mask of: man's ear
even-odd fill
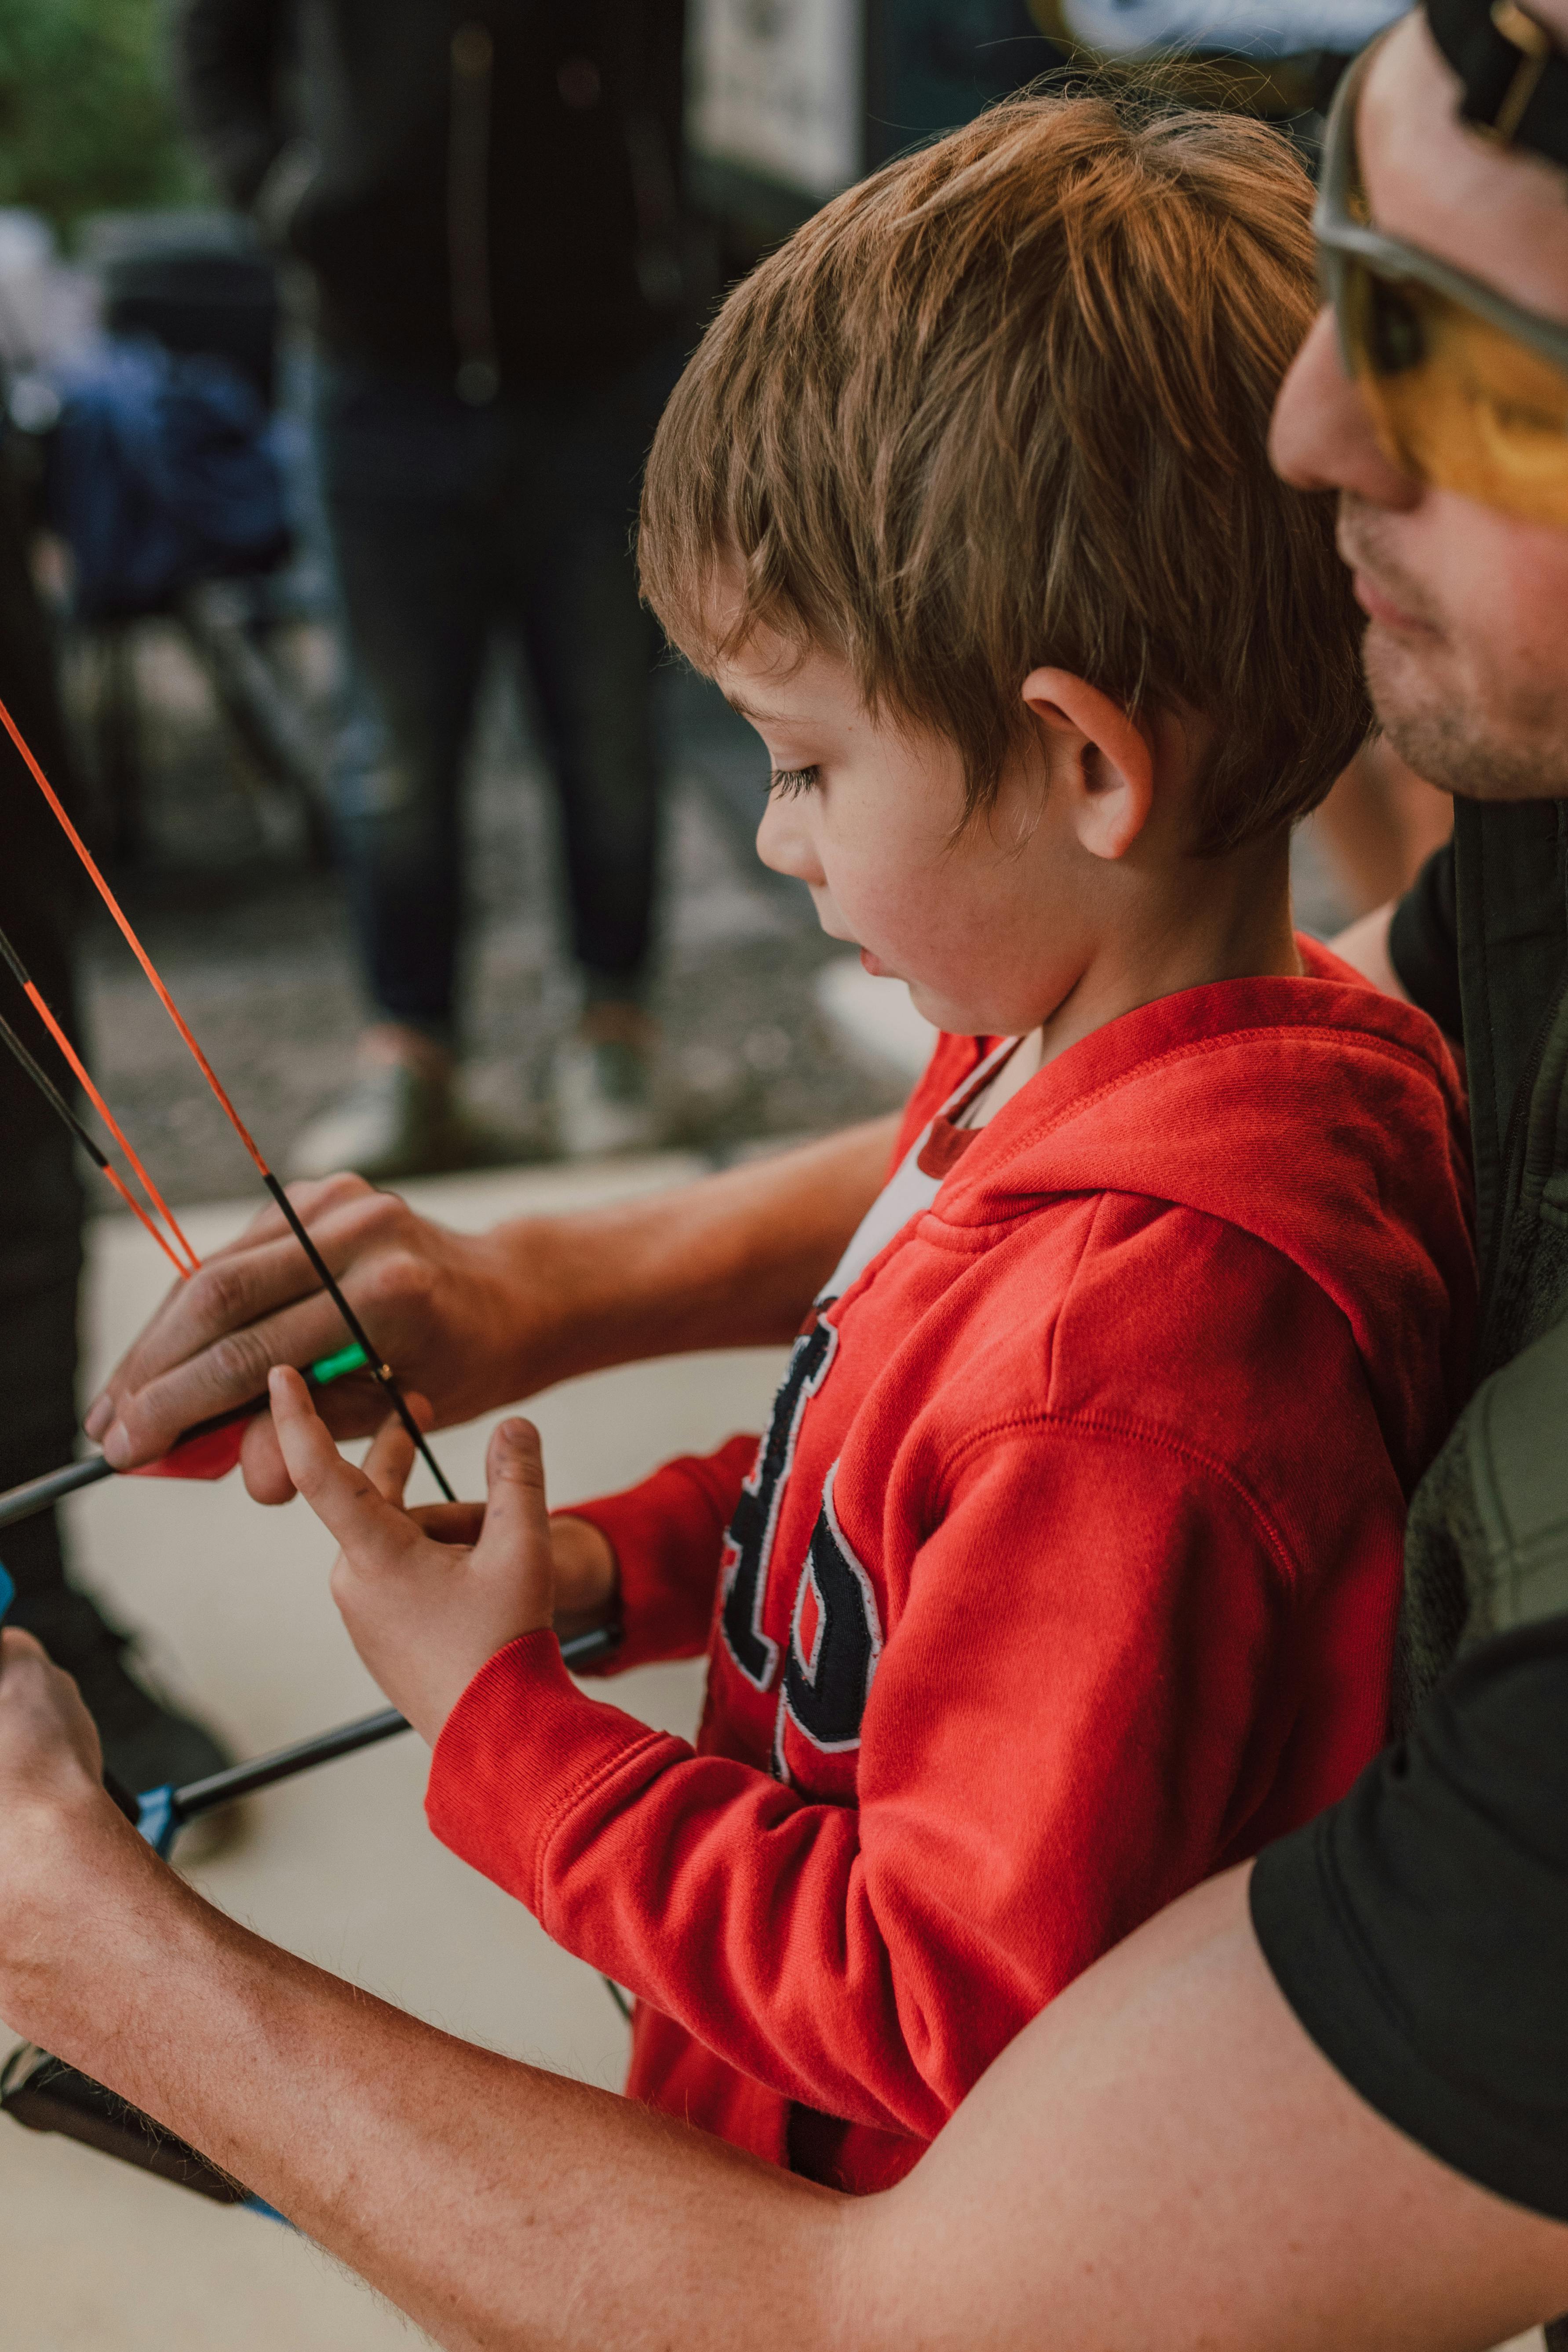
[[[1052,792],[1071,794],[1070,812],[1080,844],[1090,854],[1113,862],[1124,856],[1143,830],[1152,807],[1154,756],[1152,741],[1131,716],[1106,694],[1072,672],[1044,667],[1030,673],[1022,686],[1022,698],[1046,738]]]

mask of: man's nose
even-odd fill
[[[826,878],[803,817],[803,796],[784,797],[771,795],[759,825],[755,845],[762,862],[774,871],[815,887],[823,887]]]
[[[1404,472],[1386,456],[1376,437],[1372,419],[1358,386],[1344,372],[1331,310],[1326,306],[1319,314],[1286,376],[1277,399],[1270,430],[1270,457],[1281,478],[1304,490],[1345,489],[1381,508],[1406,512],[1420,501],[1423,485]]]

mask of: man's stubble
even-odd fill
[[[1363,642],[1363,659],[1368,686],[1380,727],[1393,747],[1414,771],[1438,788],[1471,799],[1513,802],[1568,797],[1568,693],[1563,687],[1518,689],[1502,708],[1481,709],[1473,682],[1461,667],[1415,656],[1389,631],[1372,625]]]
[[[1492,643],[1476,642],[1395,560],[1381,516],[1352,496],[1342,500],[1341,552],[1434,635],[1413,637],[1373,620],[1363,639],[1363,666],[1378,723],[1395,751],[1419,774],[1436,787],[1471,799],[1513,802],[1568,797],[1568,663],[1547,675],[1514,656],[1516,648],[1505,635]]]

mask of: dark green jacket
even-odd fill
[[[1475,1154],[1482,1287],[1476,1392],[1413,1500],[1408,1532],[1401,1717],[1405,1718],[1457,1656],[1495,1633],[1568,1610],[1568,802],[1484,807],[1457,803],[1455,856],[1457,943]]]

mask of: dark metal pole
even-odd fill
[[[45,1510],[65,1496],[116,1474],[103,1455],[94,1455],[38,1476],[0,1495],[0,1528]]]
[[[149,1792],[143,1805],[163,1799],[160,1811],[170,1832],[211,1811],[322,1764],[376,1744],[410,1727],[399,1711],[389,1707],[167,1792]],[[589,1664],[610,1654],[620,1637],[615,1629],[604,1628],[569,1638],[561,1644],[563,1659],[570,1668]]]
[[[0,1494],[0,1528],[34,1516],[69,1493],[118,1474],[101,1454],[89,1456]],[[171,1451],[251,1418],[268,1409],[268,1397],[261,1395],[199,1421],[180,1433]],[[357,1344],[307,1367],[304,1376],[310,1388],[317,1391],[364,1365],[363,1351]]]
[[[366,1748],[408,1728],[407,1720],[395,1709],[387,1708],[174,1790],[171,1808],[174,1825],[177,1828],[226,1803],[238,1800],[316,1766]]]

